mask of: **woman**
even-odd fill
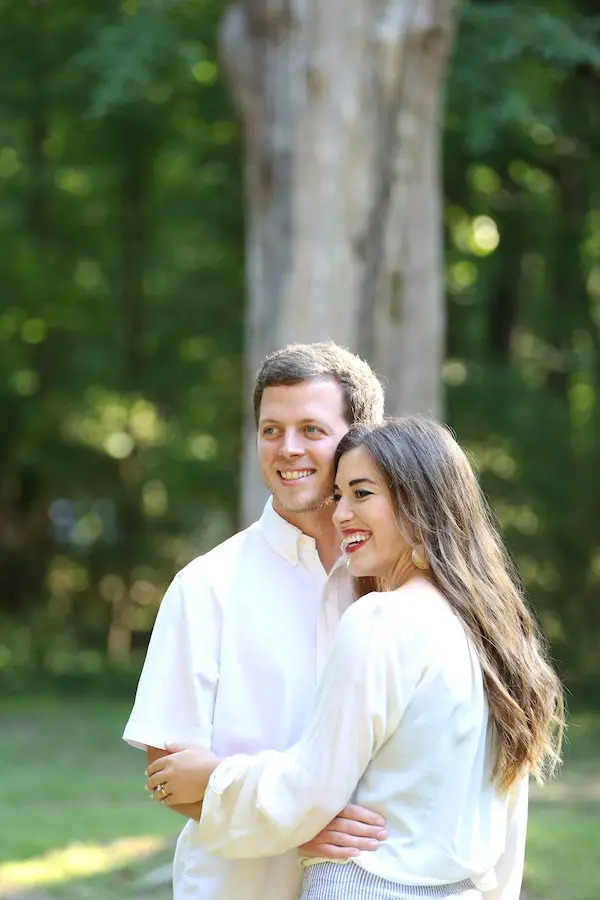
[[[200,831],[207,850],[229,857],[273,856],[313,838],[350,799],[385,816],[388,838],[373,852],[361,852],[346,864],[310,860],[305,870],[302,900],[445,898],[453,897],[513,900],[519,896],[523,867],[529,773],[540,778],[558,762],[563,721],[561,685],[545,657],[535,627],[466,455],[443,426],[429,420],[407,417],[372,430],[356,427],[343,438],[336,453],[335,520],[359,598],[343,617],[318,692],[315,708],[301,740],[285,752],[266,751],[255,756],[233,756],[221,762],[207,751],[192,749],[197,778],[195,790],[181,797],[167,757],[151,766],[149,785],[170,803],[198,801],[206,788]]]

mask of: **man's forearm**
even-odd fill
[[[186,746],[156,759],[148,765],[146,789],[159,792],[155,795],[165,805],[176,809],[186,815],[195,806],[193,818],[199,818],[205,793],[210,777],[221,761],[214,753],[198,746]]]
[[[168,807],[172,810],[184,816],[189,819],[199,821],[202,810],[202,801],[188,804],[179,804]]]
[[[188,819],[199,821],[202,810],[202,798],[192,803],[186,803],[172,804],[163,803],[160,805],[168,806],[176,812]],[[166,758],[170,755],[168,750],[147,746],[148,765],[149,769],[155,761]],[[157,799],[153,792],[154,799]],[[146,786],[149,790],[148,782]]]

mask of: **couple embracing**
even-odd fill
[[[383,422],[383,388],[368,364],[334,344],[291,345],[267,357],[258,373],[254,393],[259,463],[271,496],[259,521],[188,565],[174,579],[161,604],[124,739],[148,752],[147,785],[156,799],[188,819],[178,841],[174,867],[174,900],[411,900],[415,899],[518,900],[524,861],[529,775],[540,777],[558,761],[563,720],[562,691],[467,457],[445,426],[416,416]]]

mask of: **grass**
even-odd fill
[[[125,745],[119,738],[129,710],[129,702],[10,698],[0,702],[0,763],[2,800],[0,822],[0,897],[12,896],[16,880],[27,877],[43,879],[32,898],[59,897],[68,900],[132,896],[132,888],[145,872],[170,858],[180,818],[154,804],[144,789],[144,754]],[[7,869],[6,864],[38,859],[51,851],[64,851],[41,861],[29,874],[22,867]],[[73,873],[101,872],[108,867],[106,874],[92,878],[63,878]]]
[[[565,750],[565,763],[560,778],[540,789],[534,787],[529,822],[524,896],[529,900],[598,900],[600,896],[600,870],[598,856],[600,845],[600,719],[598,715],[580,716],[570,725]]]
[[[154,887],[147,877],[168,867],[180,821],[173,813],[154,805],[144,790],[143,755],[120,742],[120,734],[129,709],[129,701],[74,700],[9,698],[0,701],[0,761],[2,805],[0,819],[0,898],[31,900],[105,900],[128,897],[138,900],[167,900],[171,894],[163,876]],[[600,717],[588,716],[570,728],[564,771],[559,781],[532,793],[524,900],[597,900],[600,896],[600,868],[597,864],[600,830]]]

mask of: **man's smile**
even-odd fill
[[[278,470],[279,478],[285,482],[290,483],[297,482],[305,479],[315,474],[316,470],[311,468],[303,468],[305,469],[285,470]]]

